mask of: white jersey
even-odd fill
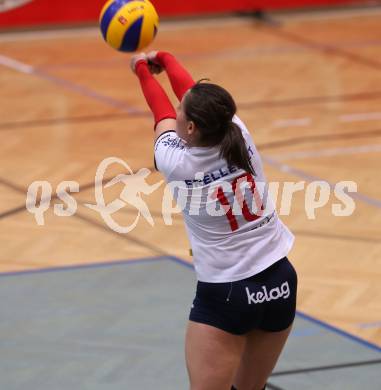
[[[169,131],[160,135],[155,144],[155,161],[157,169],[164,174],[171,188],[175,199],[182,209],[194,259],[194,264],[198,280],[205,282],[229,282],[244,279],[262,271],[288,254],[293,244],[294,236],[279,219],[269,196],[260,158],[249,133],[242,121],[236,116],[232,119],[241,129],[247,146],[254,175],[247,173],[229,164],[219,156],[219,147],[187,147],[174,131]]]

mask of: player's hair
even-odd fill
[[[230,93],[223,88],[215,84],[197,82],[191,89],[185,99],[184,110],[188,120],[193,121],[200,133],[199,144],[203,146],[220,146],[220,156],[226,160],[229,165],[233,165],[246,171],[253,173],[253,169],[250,163],[250,158],[247,149],[240,127],[232,121],[237,109],[236,105]]]

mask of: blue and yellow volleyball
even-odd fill
[[[149,45],[155,37],[159,26],[159,17],[152,3],[147,0],[109,0],[104,6],[100,15],[100,26],[102,34],[105,40],[111,47],[120,51],[129,52],[139,51]]]

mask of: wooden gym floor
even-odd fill
[[[298,310],[376,346],[381,347],[381,187],[379,183],[381,163],[381,11],[375,9],[274,16],[275,24],[259,23],[249,19],[232,18],[164,23],[152,48],[173,51],[197,79],[207,77],[229,89],[237,101],[240,116],[247,124],[263,157],[268,180],[281,182],[325,180],[331,184],[345,180],[357,182],[358,190],[354,197],[356,207],[353,215],[346,217],[332,216],[331,205],[336,202],[333,193],[327,206],[316,210],[316,219],[308,219],[305,209],[305,192],[295,193],[290,214],[281,217],[296,235],[296,244],[290,256],[299,273]],[[109,229],[97,213],[85,207],[84,203],[94,203],[94,175],[101,160],[113,156],[121,158],[135,171],[147,166],[152,172],[148,180],[152,184],[162,180],[161,175],[153,170],[152,143],[152,122],[134,75],[129,71],[128,56],[113,51],[104,44],[97,29],[0,34],[0,82],[2,89],[0,100],[0,271],[4,273],[155,256],[174,256],[191,262],[181,216],[174,216],[173,226],[166,226],[161,215],[162,186],[150,196],[143,196],[155,220],[153,228],[141,217],[136,228],[128,234],[118,234]],[[78,181],[81,191],[74,196],[78,203],[77,213],[70,217],[58,217],[53,212],[54,204],[59,203],[55,197],[45,215],[45,225],[40,227],[25,206],[28,185],[37,180],[49,181],[54,191],[63,180]],[[130,224],[135,217],[134,209],[127,207],[114,215],[121,224]],[[119,185],[105,191],[106,202],[116,199],[123,187]],[[115,166],[106,173],[110,178],[123,169]],[[164,76],[159,77],[168,90],[168,82]]]

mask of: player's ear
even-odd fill
[[[195,125],[193,121],[188,121],[187,126],[187,131],[188,135],[192,135],[195,131]]]

